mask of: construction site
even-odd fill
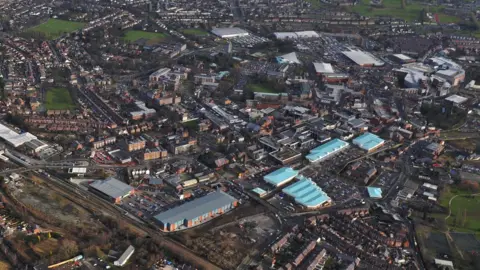
[[[201,226],[197,228],[176,234],[174,238],[178,240],[197,254],[209,260],[223,269],[236,269],[238,266],[249,263],[251,259],[257,255],[258,248],[269,242],[268,240],[277,234],[277,229],[281,229],[277,219],[266,214],[263,207],[252,203],[248,203],[239,207],[235,212],[235,215],[228,214],[214,220],[208,226]]]

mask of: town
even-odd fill
[[[0,269],[159,269],[303,269],[480,269],[480,72],[480,1],[354,0],[164,1],[142,0],[2,0],[0,22]]]

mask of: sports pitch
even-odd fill
[[[135,30],[130,30],[125,33],[125,34],[123,38],[124,41],[131,43],[135,42],[141,39],[146,39],[148,44],[156,43],[164,39],[167,35],[163,33],[150,32]]]
[[[82,28],[86,23],[69,21],[57,19],[49,19],[49,20],[39,25],[32,27],[27,30],[29,32],[36,32],[44,34],[46,38],[50,39],[54,39],[58,38],[64,34],[73,32]]]

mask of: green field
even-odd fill
[[[44,34],[46,38],[51,39],[55,39],[61,36],[66,33],[70,33],[80,29],[85,25],[85,23],[62,20],[56,19],[50,19],[44,23],[28,29],[27,32],[38,32]]]
[[[147,44],[151,44],[159,42],[164,39],[167,35],[163,33],[148,32],[144,31],[132,30],[130,30],[125,33],[123,40],[128,41],[126,42],[132,43],[140,39],[144,39],[148,40]]]
[[[321,0],[306,0],[306,2],[310,3],[313,8],[318,8],[322,6],[322,2],[319,1]]]
[[[463,196],[458,196],[453,199],[450,206],[451,210],[451,216],[447,219],[447,223],[449,227],[455,231],[468,232],[478,233],[480,230],[480,196],[473,196],[469,195],[469,192],[459,190],[455,188],[451,188],[444,191],[441,196],[439,201],[441,205],[448,208],[449,201],[456,195],[461,195]]]
[[[64,88],[52,88],[47,91],[45,105],[47,110],[70,110],[75,108],[76,107],[74,103],[68,90]]]
[[[208,34],[208,32],[202,29],[196,28],[190,28],[188,29],[184,29],[180,30],[183,34],[190,35],[200,36],[204,36]]]
[[[253,92],[264,93],[278,93],[276,90],[271,87],[267,86],[269,85],[259,84],[250,84],[246,86],[249,89]]]
[[[407,4],[405,8],[401,9],[401,0],[383,0],[383,7],[372,7],[370,4],[370,0],[361,0],[360,3],[350,8],[351,11],[359,13],[361,15],[369,17],[382,16],[389,16],[403,19],[407,21],[419,21],[420,17],[420,12],[425,8],[428,13],[439,13],[439,18],[441,23],[449,23],[456,22],[460,21],[460,18],[443,14],[441,13],[444,7],[438,6],[424,6],[418,3],[411,3]]]

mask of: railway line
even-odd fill
[[[71,184],[53,176],[48,177],[33,171],[33,174],[48,183],[55,189],[57,189],[68,195],[71,200],[76,203],[85,207],[91,211],[98,213],[101,212],[118,219],[126,221],[130,226],[133,229],[138,233],[149,236],[158,241],[161,246],[177,256],[181,259],[191,264],[199,267],[203,269],[221,270],[221,268],[197,255],[181,244],[169,238],[163,233],[151,225],[143,223],[124,214],[125,211],[106,201],[94,195]]]

